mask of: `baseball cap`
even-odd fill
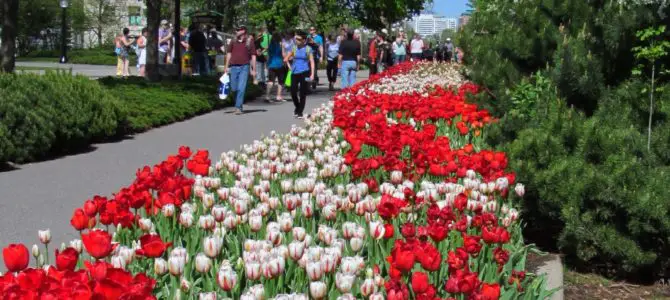
[[[168,21],[164,19],[165,20],[163,20],[159,23],[162,25],[167,25],[168,23]]]
[[[247,29],[245,25],[239,25],[237,29],[238,31],[241,30],[247,31]]]

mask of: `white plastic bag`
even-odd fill
[[[229,73],[225,73],[221,76],[220,81],[221,83],[219,87],[219,99],[221,100],[225,100],[230,92],[230,78],[228,74]]]

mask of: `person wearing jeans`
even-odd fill
[[[339,61],[338,67],[341,71],[342,77],[342,82],[341,84],[343,89],[350,87],[356,82],[356,73],[359,69],[361,54],[361,47],[359,41],[354,40],[354,33],[348,30],[346,39],[340,43],[338,62]]]
[[[335,36],[331,35],[328,37],[327,50],[327,75],[329,83],[329,90],[332,91],[334,90],[334,85],[337,79],[338,67],[337,69],[338,61],[338,56],[340,43],[336,41]]]
[[[243,113],[244,96],[249,75],[255,76],[255,72],[256,58],[254,41],[250,39],[246,36],[247,31],[245,26],[240,26],[237,31],[235,40],[231,41],[228,47],[224,73],[230,73],[231,86],[231,90],[236,93],[235,104],[236,110],[236,114],[239,115]]]
[[[310,89],[307,78],[310,82],[314,80],[315,66],[314,56],[312,53],[311,49],[307,44],[307,34],[304,32],[298,32],[295,37],[296,46],[293,49],[285,59],[286,64],[292,59],[292,64],[288,65],[292,73],[291,82],[291,95],[295,106],[294,117],[300,119],[304,119],[303,115],[306,102],[306,96]]]

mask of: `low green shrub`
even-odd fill
[[[113,95],[118,98],[121,104],[128,113],[129,132],[144,131],[159,126],[179,121],[231,104],[231,100],[221,101],[218,97],[218,80],[213,77],[186,77],[181,80],[164,80],[160,82],[148,82],[144,78],[136,77],[125,79],[111,77],[99,78],[99,82]],[[250,99],[257,97],[261,94],[260,88],[252,84],[248,84],[245,98]]]
[[[75,49],[69,50],[67,54],[69,63],[78,64],[105,65],[117,65],[117,57],[112,46],[108,46],[102,48],[80,49]],[[57,62],[61,55],[60,50],[40,50],[31,52],[23,56],[17,58],[18,61],[52,61]],[[135,66],[137,58],[134,51],[129,51],[130,59],[130,65]]]
[[[590,117],[568,106],[556,94],[549,81],[535,79],[531,81],[523,81],[510,95],[517,113],[507,113],[487,138],[488,142],[505,150],[510,157],[511,166],[517,174],[519,182],[527,183],[523,206],[525,219],[528,223],[525,237],[548,248],[558,247],[571,265],[623,277],[633,277],[638,280],[652,280],[661,276],[667,276],[670,258],[670,204],[667,200],[667,188],[670,184],[670,124],[667,117],[670,112],[670,95],[659,96],[652,137],[652,152],[646,150],[646,134],[648,110],[644,95],[639,94],[645,84],[635,81],[625,82],[618,88],[604,91],[599,106]]]
[[[99,84],[84,77],[64,72],[48,72],[44,75],[24,74],[0,74],[0,142],[0,162],[12,161],[18,163],[37,159],[46,155],[59,153],[86,145],[92,141],[117,134],[125,119],[125,113],[120,107],[117,99],[107,93]]]

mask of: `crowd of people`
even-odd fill
[[[318,68],[325,63],[328,90],[333,91],[339,77],[342,90],[351,86],[356,82],[356,75],[363,63],[367,64],[371,75],[381,72],[393,65],[409,60],[459,61],[462,57],[462,52],[454,46],[450,39],[432,46],[417,33],[410,41],[401,29],[396,36],[389,36],[387,29],[375,32],[366,45],[367,55],[364,59],[361,31],[343,28],[324,37],[313,26],[306,32],[302,30],[269,31],[263,26],[255,33],[249,33],[245,26],[238,27],[234,36],[223,41],[218,32],[203,25],[193,25],[188,28],[181,28],[177,33],[167,20],[162,20],[158,35],[159,64],[182,64],[183,74],[196,76],[201,75],[227,74],[230,79],[230,86],[234,96],[236,114],[242,114],[246,87],[250,76],[254,83],[265,90],[265,101],[272,103],[285,102],[282,95],[288,89],[295,107],[293,117],[303,119],[307,95],[311,93],[319,84]],[[142,28],[142,34],[131,41],[128,28],[124,29],[115,39],[116,51],[118,59],[117,76],[129,76],[129,52],[134,48],[138,58],[137,67],[139,76],[145,76],[147,30]],[[174,49],[179,49],[182,61],[177,61]],[[175,34],[180,34],[180,43],[176,46]]]

